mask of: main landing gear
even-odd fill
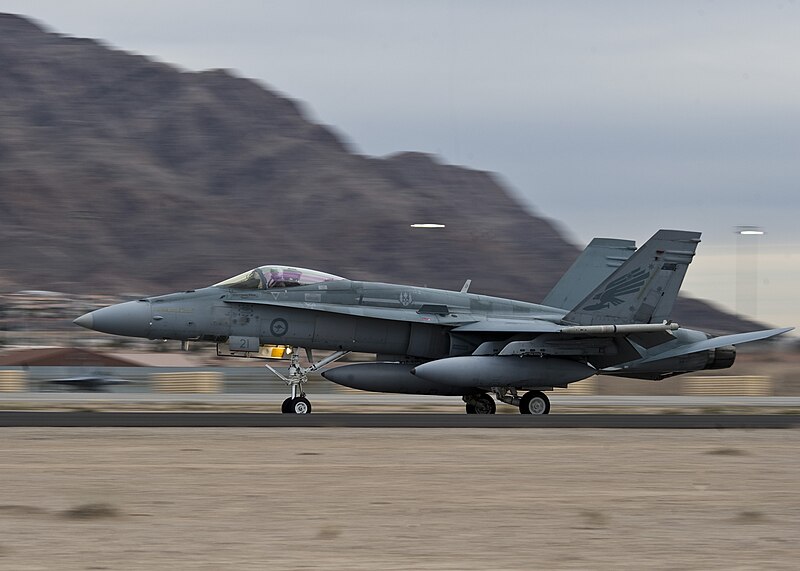
[[[527,414],[540,415],[549,414],[550,408],[550,402],[548,398],[543,392],[537,391],[529,391],[520,399],[519,404],[520,414]]]
[[[297,350],[293,348],[290,354],[290,362],[288,370],[288,376],[282,374],[268,364],[264,364],[271,372],[286,382],[291,391],[291,396],[282,402],[281,412],[285,414],[310,414],[312,409],[310,402],[301,387],[308,381],[308,374],[347,355],[351,351],[338,351],[314,364],[312,350],[305,350],[310,366],[301,368],[300,361],[300,356]]]
[[[495,414],[496,410],[496,405],[494,399],[486,393],[480,393],[480,394],[464,396],[463,399],[466,404],[466,410],[467,414]]]
[[[518,406],[521,414],[543,415],[550,413],[550,401],[544,392],[534,390],[526,392],[522,397],[518,396],[516,389],[494,388],[494,392],[498,400],[507,404]],[[467,414],[496,414],[496,405],[494,400],[488,393],[480,393],[468,395],[463,397]]]

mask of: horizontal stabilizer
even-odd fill
[[[676,347],[661,353],[656,354],[636,362],[637,366],[648,363],[665,359],[718,348],[731,345],[736,345],[744,343],[767,339],[785,333],[794,329],[794,327],[788,327],[786,328],[781,328],[744,333],[721,336]]]

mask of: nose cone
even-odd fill
[[[101,332],[124,336],[139,337],[149,337],[151,322],[151,310],[149,301],[131,301],[99,309],[83,315],[73,321],[76,325]]]
[[[73,320],[73,323],[87,329],[93,329],[93,318],[92,313],[94,312],[89,312]]]

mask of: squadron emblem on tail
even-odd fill
[[[582,308],[586,311],[594,311],[607,308],[611,305],[617,306],[624,301],[619,297],[639,292],[644,285],[649,274],[649,272],[642,268],[638,268],[610,282],[602,292],[592,297],[599,302]]]

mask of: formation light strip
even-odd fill
[[[445,228],[445,224],[425,223],[414,223],[416,224],[411,224],[410,227],[415,228]]]

